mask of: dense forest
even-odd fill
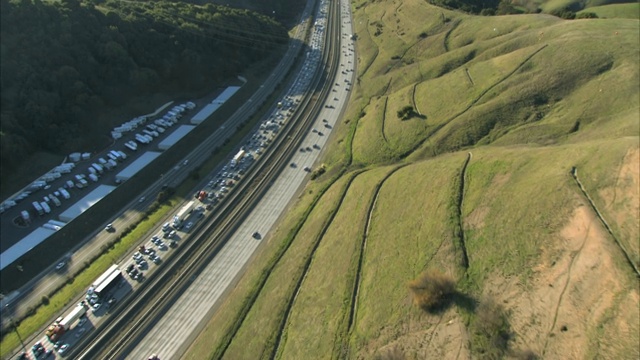
[[[237,74],[251,64],[284,47],[288,39],[286,29],[274,19],[254,12],[209,4],[202,6],[186,3],[97,0],[89,2],[74,0],[51,1],[31,0],[1,0],[1,109],[0,145],[1,149],[1,171],[5,173],[15,168],[36,151],[64,154],[74,151],[86,150],[86,136],[97,128],[106,136],[110,127],[130,119],[103,119],[97,115],[106,110],[123,105],[133,97],[165,91],[172,93],[210,89],[220,80]]]

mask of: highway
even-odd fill
[[[323,108],[313,126],[324,135],[310,131],[301,143],[301,148],[311,147],[312,151],[296,151],[290,161],[298,165],[285,167],[269,189],[216,256],[197,277],[193,279],[190,285],[161,318],[157,319],[153,327],[128,354],[126,358],[137,359],[145,359],[153,352],[163,359],[178,359],[190,344],[216,307],[216,303],[222,298],[226,290],[241,275],[252,255],[262,242],[252,237],[253,233],[267,234],[290,202],[308,178],[308,173],[303,170],[304,166],[313,167],[320,153],[314,146],[321,148],[325,146],[333,126],[339,119],[340,113],[348,98],[347,83],[351,81],[353,72],[345,70],[346,74],[339,71],[332,86],[336,88],[336,92],[331,92],[325,103],[335,108]],[[345,64],[344,69],[353,69],[354,52],[346,49],[341,54],[341,64]],[[348,38],[350,34],[350,16],[343,18],[343,28]],[[343,0],[342,12],[349,9],[348,1]],[[323,125],[329,124],[330,128]]]
[[[292,41],[287,52],[270,76],[268,81],[216,131],[205,141],[203,142],[186,157],[189,161],[186,166],[181,162],[170,169],[152,186],[140,195],[146,199],[140,203],[139,198],[133,199],[127,207],[110,221],[116,229],[123,229],[136,222],[140,212],[147,208],[164,185],[176,186],[188,175],[191,170],[209,157],[213,148],[221,144],[235,133],[237,127],[251,116],[262,102],[269,96],[288,73],[302,45],[302,41]],[[66,258],[68,265],[59,273],[54,271],[53,266],[45,271],[46,275],[34,281],[21,290],[31,299],[38,301],[61,283],[67,280],[65,274],[83,267],[85,262],[92,258],[101,251],[100,246],[113,234],[105,233],[101,227],[83,244],[70,252]],[[25,309],[10,309],[13,312],[26,309],[29,305],[28,301],[22,300],[11,305],[18,306]],[[309,16],[310,8],[308,7],[301,16],[301,22]],[[303,35],[303,29],[300,28],[294,38],[300,40]],[[42,337],[41,333],[35,337]]]
[[[263,235],[267,234],[280,215],[308,177],[308,173],[302,169],[313,166],[326,142],[333,126],[337,122],[348,97],[348,88],[353,77],[353,45],[350,40],[343,47],[340,57],[341,68],[332,85],[333,89],[313,126],[317,131],[309,131],[301,144],[301,148],[313,150],[296,151],[290,161],[298,166],[292,167],[284,167],[279,177],[273,182],[268,191],[247,216],[243,224],[231,237],[215,258],[198,277],[192,279],[192,285],[175,304],[157,323],[147,335],[126,358],[147,358],[151,349],[158,349],[162,359],[177,358],[190,343],[192,338],[197,332],[199,323],[205,319],[202,315],[210,312],[227,287],[239,276],[253,253],[262,242],[250,236],[256,231]],[[144,209],[162,186],[169,182],[169,186],[178,184],[189,172],[191,168],[196,166],[210,155],[212,144],[219,144],[234,133],[237,125],[252,114],[253,108],[252,103],[258,104],[266,98],[277,84],[276,80],[265,85],[217,131],[188,156],[189,164],[175,166],[161,179],[143,195],[147,200],[140,203],[137,198],[131,201],[130,210],[123,213],[113,224],[117,227],[126,227],[132,214]],[[271,76],[276,79],[281,79],[291,65],[296,49],[292,48]],[[341,16],[342,20],[343,41],[350,38],[349,3],[345,1],[341,9],[348,14]],[[82,264],[79,258],[74,258],[73,263]]]

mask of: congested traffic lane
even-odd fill
[[[132,358],[143,358],[150,353],[158,354],[160,358],[167,359],[179,358],[189,345],[194,335],[203,325],[227,289],[240,275],[247,262],[273,226],[281,214],[308,178],[310,173],[303,168],[313,168],[322,149],[325,145],[342,108],[346,102],[346,96],[335,100],[333,95],[327,101],[333,108],[325,107],[315,122],[316,131],[310,130],[301,145],[304,151],[297,151],[289,161],[295,165],[284,168],[281,173],[258,203],[212,261],[206,267],[199,276],[192,278],[191,284],[164,314],[130,353]],[[342,81],[346,76],[340,73],[335,81]]]

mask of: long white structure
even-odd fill
[[[179,127],[158,144],[158,148],[161,150],[166,150],[175,144],[180,140],[187,134],[196,127],[192,125],[182,125]]]
[[[58,216],[61,221],[68,223],[83,213],[96,203],[106,196],[116,188],[114,186],[104,185],[100,185],[95,189],[70,207]]]
[[[0,255],[0,271],[14,262],[19,258],[41,243],[57,231],[41,227],[38,228],[25,237],[17,243],[12,246],[1,254]]]
[[[190,121],[193,124],[198,125],[210,117],[222,104],[215,103],[217,104],[209,104],[204,107],[195,115],[193,117]]]
[[[143,154],[128,166],[116,175],[116,179],[121,181],[125,181],[129,179],[136,174],[154,160],[162,153],[148,151]]]

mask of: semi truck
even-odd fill
[[[244,156],[246,152],[244,151],[246,150],[240,150],[233,158],[230,163],[231,167],[234,168],[237,164]]]
[[[183,206],[179,212],[174,216],[173,221],[173,227],[176,229],[180,229],[182,226],[184,222],[192,211],[195,205],[195,201],[191,201],[184,206]]]
[[[45,334],[51,342],[55,342],[59,340],[62,335],[70,329],[72,324],[86,314],[87,308],[88,307],[84,302],[79,304],[68,314],[60,321],[55,322],[46,330]]]
[[[38,215],[42,216],[44,213],[44,211],[42,207],[39,202],[35,201],[32,204],[34,208],[38,214]]]

